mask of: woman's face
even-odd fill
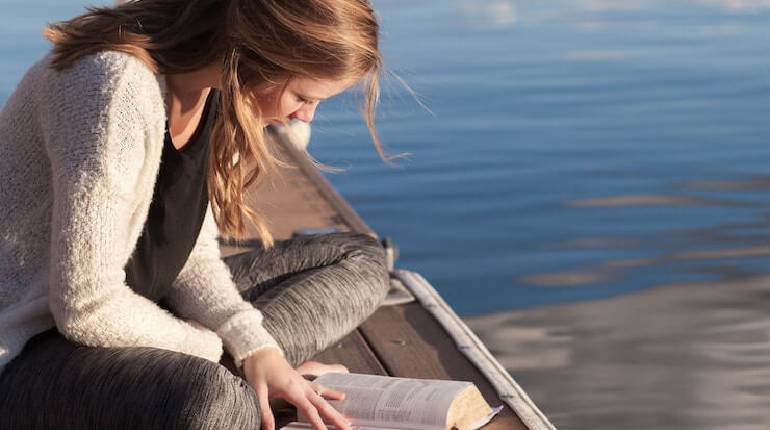
[[[285,90],[281,95],[279,86],[268,88],[257,91],[256,96],[262,115],[263,121],[274,124],[280,124],[289,120],[296,119],[309,123],[313,120],[315,110],[320,102],[339,94],[354,84],[354,81],[342,81],[322,79],[316,79],[301,77],[289,79]]]

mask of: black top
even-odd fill
[[[208,95],[199,125],[186,145],[180,149],[176,149],[172,142],[167,123],[160,166],[147,219],[132,256],[125,267],[127,284],[137,293],[156,302],[162,299],[184,265],[197,240],[208,207],[207,178],[208,149],[211,130],[219,105],[219,92],[213,88]]]

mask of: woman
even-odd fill
[[[381,61],[376,20],[367,0],[137,0],[111,8],[97,8],[69,21],[50,26],[45,32],[54,49],[29,70],[0,112],[0,179],[0,397],[0,428],[256,428],[275,429],[268,398],[285,399],[308,417],[315,429],[325,429],[324,420],[346,430],[350,425],[327,401],[344,395],[308,381],[300,374],[342,369],[304,361],[346,334],[373,312],[386,293],[388,276],[383,252],[373,238],[345,233],[305,237],[274,243],[261,218],[244,205],[243,187],[270,174],[274,161],[264,135],[264,125],[295,119],[310,122],[317,104],[359,82],[365,83],[365,118],[380,153],[373,122]],[[244,233],[244,215],[255,224],[267,249],[220,260],[216,227],[226,236],[238,238]],[[224,344],[250,386],[218,364]]]

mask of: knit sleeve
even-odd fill
[[[51,220],[49,306],[59,331],[69,339],[90,346],[111,347],[146,346],[176,351],[218,361],[222,351],[221,339],[212,331],[194,326],[179,319],[153,302],[133,292],[125,282],[124,266],[131,248],[129,226],[137,223],[137,190],[145,177],[156,174],[158,162],[148,159],[152,143],[150,121],[141,102],[148,98],[147,79],[154,79],[150,71],[129,62],[111,61],[102,61],[83,59],[70,69],[57,73],[50,88],[50,103],[44,123],[47,149],[49,154],[54,192]]]
[[[262,348],[271,347],[283,352],[274,338],[262,325],[263,316],[261,312],[248,302],[242,299],[233,282],[231,273],[221,258],[217,239],[217,228],[209,205],[205,219],[195,246],[185,265],[175,281],[167,298],[170,304],[178,314],[195,320],[214,330],[223,340],[225,346],[231,354],[236,364],[240,366],[242,360]]]

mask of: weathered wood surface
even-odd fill
[[[276,239],[285,239],[291,237],[292,232],[300,228],[334,228],[344,231],[356,231],[372,234],[374,233],[342,197],[337,193],[325,177],[316,169],[303,152],[291,146],[276,141],[276,155],[283,160],[294,163],[292,167],[280,168],[277,175],[256,188],[248,189],[246,197],[247,204],[263,216],[267,222],[272,233]],[[246,243],[242,246],[222,246],[223,256],[246,251],[252,248],[247,242],[258,237],[256,230],[248,225]]]
[[[440,324],[416,302],[403,305],[382,307],[356,330],[315,357],[318,361],[342,363],[354,372],[420,378],[465,380],[474,382],[491,405],[502,404],[492,386],[473,364],[462,354]],[[371,233],[369,228],[300,151],[282,142],[275,142],[281,146],[284,158],[297,161],[297,168],[282,169],[281,176],[257,190],[249,190],[248,203],[266,217],[277,239],[290,237],[294,230],[302,228],[333,228]],[[484,430],[511,430],[526,429],[514,412],[506,407]],[[247,247],[223,247],[223,255],[249,250]],[[279,412],[279,422],[293,419],[285,411]]]
[[[340,341],[315,356],[314,359],[322,362],[331,363],[343,363],[351,372],[383,375],[389,375],[383,364],[366,341],[360,330],[355,330]]]
[[[476,384],[487,401],[494,406],[503,403],[498,398],[495,389],[472,363],[459,352],[454,342],[440,324],[416,301],[405,305],[382,307],[361,326],[360,330],[367,342],[386,368],[388,374],[395,376],[436,379],[447,379],[471,381]],[[526,429],[515,413],[506,407],[484,430]]]

